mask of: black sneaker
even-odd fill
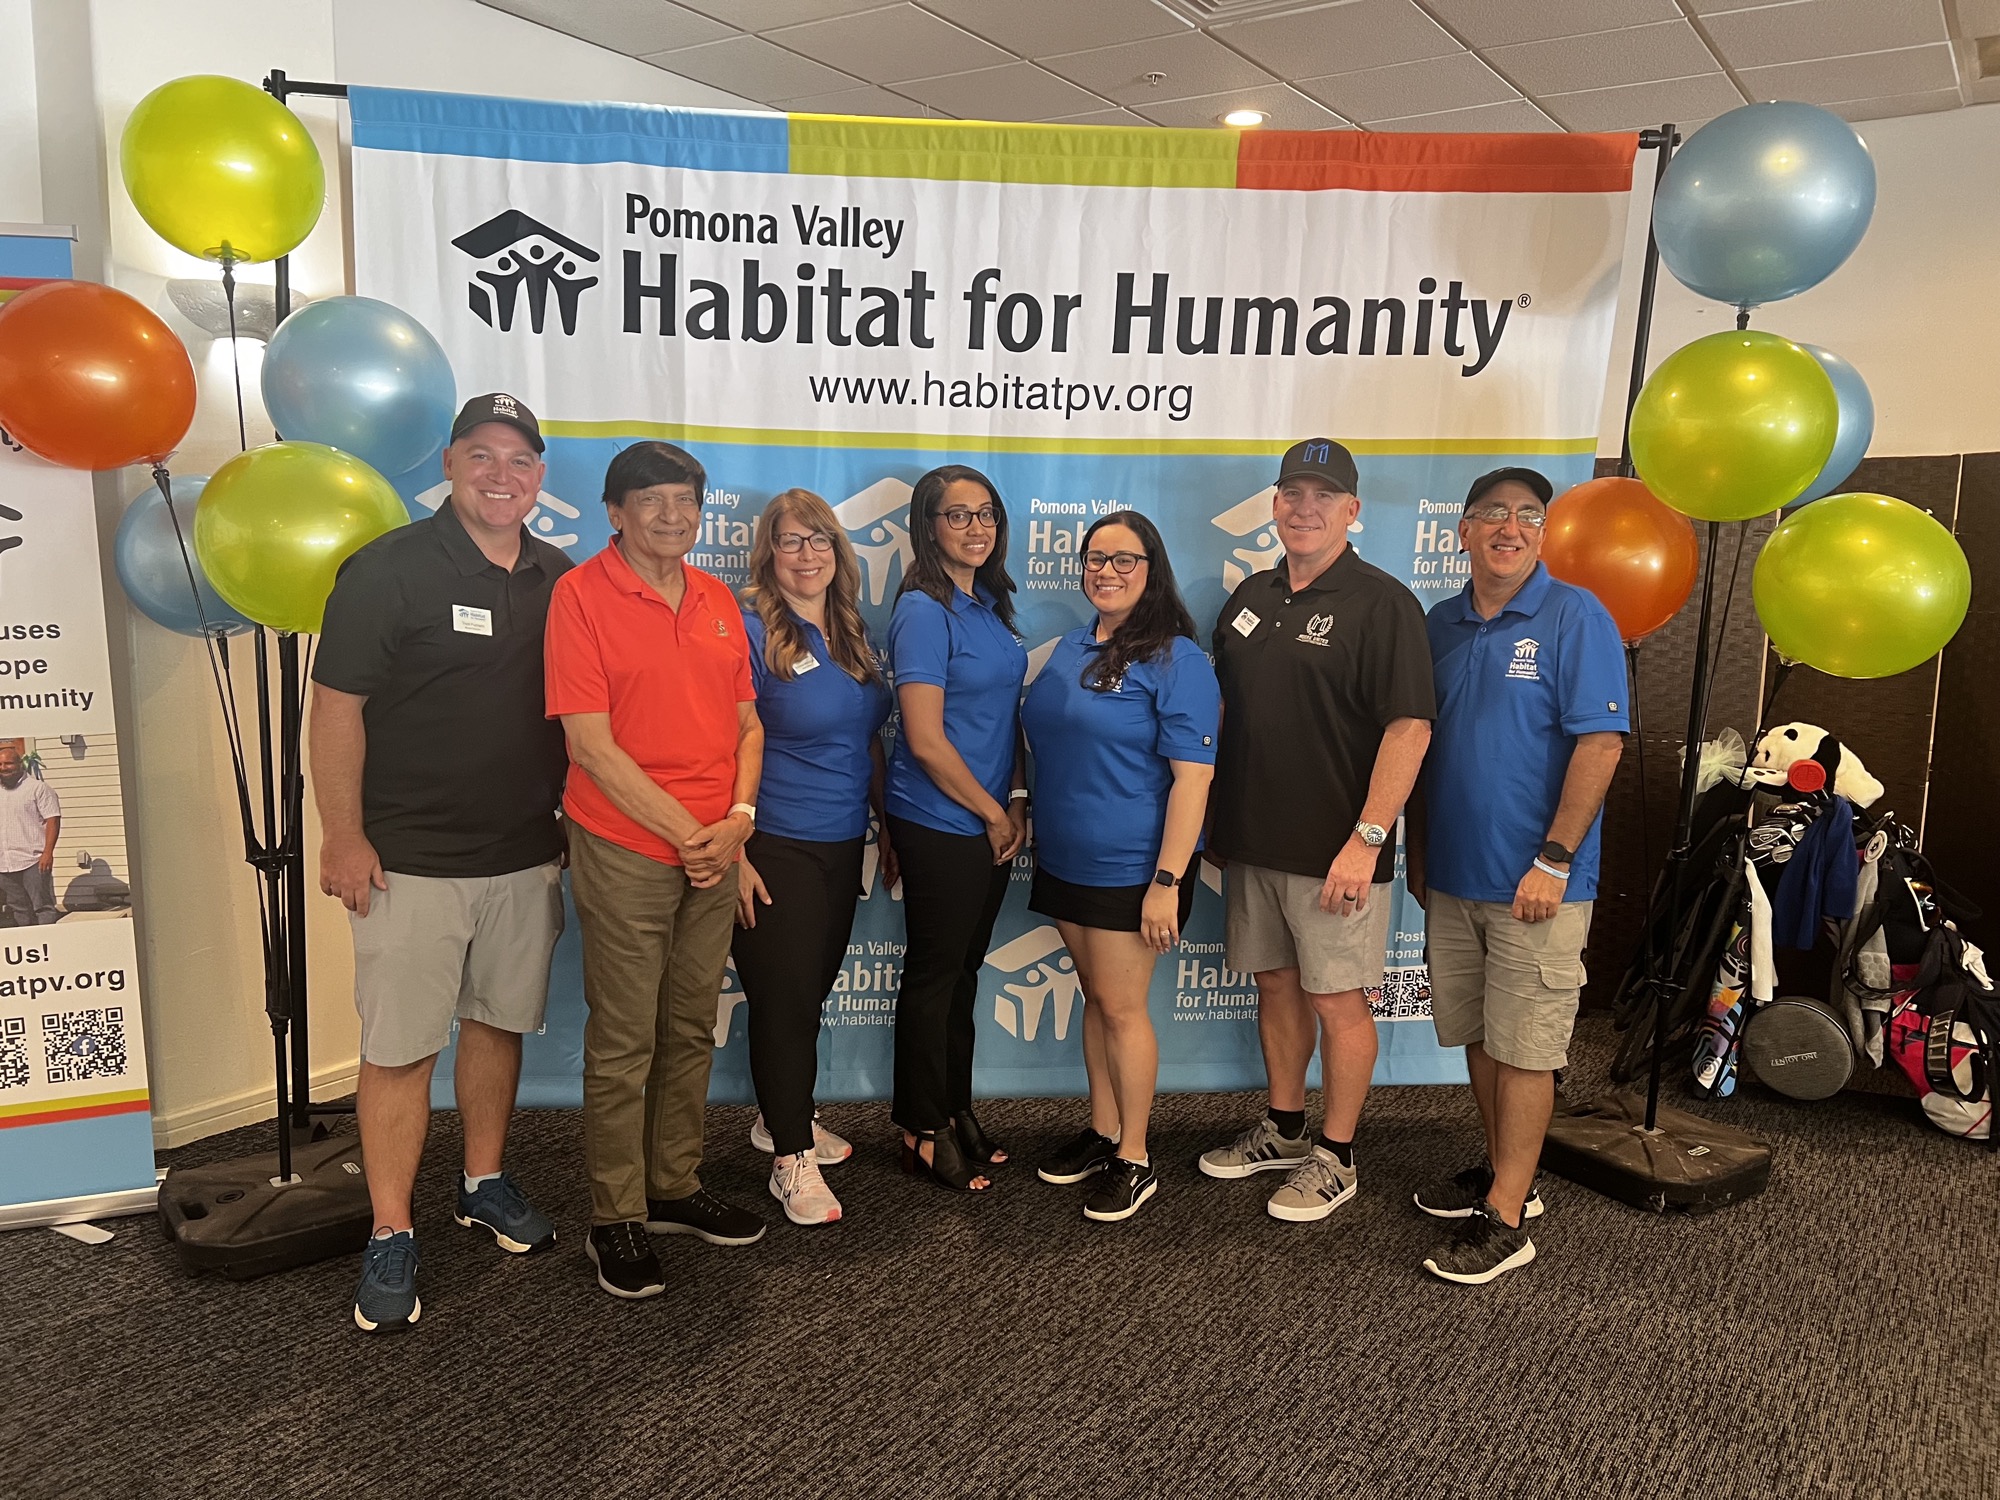
[[[592,1227],[586,1242],[586,1253],[596,1267],[598,1284],[614,1297],[635,1300],[657,1296],[665,1290],[661,1265],[641,1224],[634,1220]]]
[[[1083,1213],[1087,1219],[1100,1222],[1115,1222],[1131,1218],[1156,1193],[1158,1186],[1157,1173],[1150,1163],[1143,1164],[1115,1156],[1108,1164],[1102,1176],[1085,1198]]]
[[[1115,1154],[1115,1142],[1090,1128],[1085,1128],[1069,1143],[1037,1166],[1037,1176],[1045,1182],[1061,1185],[1075,1184],[1106,1168]]]
[[[699,1187],[693,1194],[673,1200],[648,1199],[645,1228],[652,1233],[692,1234],[711,1244],[727,1246],[749,1245],[761,1239],[767,1230],[764,1222],[752,1213],[726,1203]]]
[[[1535,1259],[1536,1249],[1524,1226],[1510,1229],[1483,1201],[1456,1228],[1451,1242],[1423,1262],[1425,1268],[1441,1278],[1458,1284],[1483,1285]]]
[[[1482,1162],[1461,1171],[1450,1178],[1427,1186],[1412,1196],[1416,1206],[1425,1213],[1437,1218],[1462,1219],[1471,1216],[1477,1206],[1484,1203],[1492,1187],[1493,1173],[1489,1164]],[[1523,1221],[1541,1216],[1545,1207],[1532,1183],[1522,1213]]]

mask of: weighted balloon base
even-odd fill
[[[320,1261],[359,1253],[372,1231],[374,1219],[357,1136],[334,1136],[290,1151],[291,1182],[275,1185],[280,1168],[278,1152],[170,1171],[159,1189],[159,1213],[164,1234],[175,1244],[183,1270],[190,1275],[217,1274],[231,1280],[245,1280]]]
[[[1757,1195],[1767,1187],[1773,1163],[1770,1146],[1738,1130],[1662,1104],[1657,1111],[1655,1130],[1645,1130],[1646,1101],[1643,1094],[1618,1092],[1586,1103],[1559,1108],[1550,1124],[1540,1160],[1543,1168],[1628,1205],[1656,1213],[1680,1211],[1699,1215]]]

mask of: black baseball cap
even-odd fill
[[[1487,493],[1502,483],[1511,482],[1519,483],[1533,492],[1545,507],[1553,500],[1553,488],[1549,479],[1538,471],[1524,467],[1505,467],[1488,472],[1474,480],[1468,491],[1463,507],[1468,510]]]
[[[450,441],[455,442],[477,426],[492,422],[499,422],[513,427],[524,435],[538,454],[546,451],[536,415],[511,395],[503,393],[491,393],[472,398],[464,404],[453,423],[450,433]]]
[[[1284,454],[1276,484],[1281,485],[1291,478],[1306,475],[1322,478],[1343,494],[1358,494],[1358,474],[1353,457],[1343,445],[1328,438],[1308,438],[1292,445]]]

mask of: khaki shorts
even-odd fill
[[[1564,1068],[1585,974],[1581,956],[1588,932],[1594,902],[1564,903],[1556,917],[1538,924],[1515,920],[1509,903],[1472,902],[1432,890],[1425,911],[1432,1016],[1440,1046],[1459,1047],[1478,1042],[1494,1060],[1531,1072]]]
[[[383,1067],[403,1066],[438,1054],[451,1039],[453,1019],[472,1019],[506,1032],[527,1033],[540,1028],[548,989],[550,957],[565,924],[559,863],[551,863],[491,878],[435,878],[388,872],[386,891],[374,891],[367,917],[349,913],[355,947],[356,1001],[361,1020],[361,1057]]]
[[[1359,913],[1342,916],[1320,910],[1319,901],[1325,878],[1298,875],[1232,862],[1225,872],[1225,945],[1227,967],[1241,973],[1298,968],[1301,986],[1309,993],[1334,994],[1382,985],[1392,890],[1388,883],[1372,885],[1367,904]]]

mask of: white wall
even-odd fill
[[[39,132],[30,0],[0,0],[0,223],[37,224],[43,222],[39,164]]]
[[[1797,297],[1753,311],[1752,326],[1827,348],[1849,359],[1867,382],[1877,410],[1873,456],[2000,451],[2000,207],[2000,104],[1857,124],[1875,160],[1879,200],[1868,232],[1850,260],[1823,284]],[[1693,339],[1734,326],[1734,309],[1696,297],[1662,268],[1648,363],[1652,366]],[[1643,219],[1635,213],[1633,249],[1624,294],[1616,366],[1607,390],[1600,453],[1619,452],[1639,261],[1645,245]],[[1639,169],[1650,191],[1652,153],[1641,153]]]

